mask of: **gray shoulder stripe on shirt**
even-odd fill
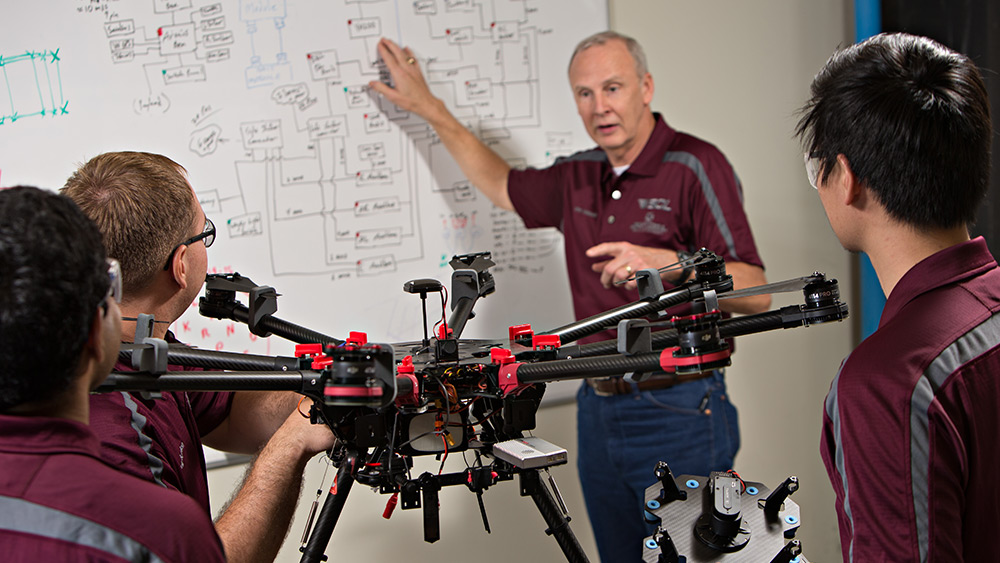
[[[1000,341],[1000,313],[996,313],[957,339],[937,356],[928,366],[917,383],[911,396],[910,435],[911,481],[920,561],[926,561],[929,542],[929,506],[928,475],[930,459],[928,410],[935,400],[937,392],[951,374],[961,367],[997,346]]]
[[[138,406],[133,397],[128,392],[120,392],[123,397],[124,403],[131,413],[130,425],[137,434],[137,440],[139,445],[146,455],[152,477],[154,482],[163,487],[167,487],[162,480],[164,461],[152,454],[152,439],[144,433],[147,420],[143,415],[138,412]]]
[[[721,204],[701,161],[692,153],[680,151],[669,151],[664,155],[663,162],[674,162],[688,167],[694,173],[700,184],[703,193],[718,228],[726,243],[728,251],[738,262],[739,258],[736,252],[734,240],[722,209]]]
[[[850,501],[851,497],[844,457],[844,450],[841,446],[841,419],[839,415],[838,398],[838,387],[841,371],[849,358],[849,354],[842,363],[832,384],[831,389],[825,400],[825,410],[832,423],[836,447],[834,463],[841,480],[844,496],[844,511],[851,528],[853,537],[854,524],[851,511]],[[848,557],[847,561],[853,563],[853,542],[846,549]]]
[[[85,547],[99,550],[125,560],[158,563],[163,561],[146,546],[123,533],[92,521],[66,512],[22,499],[0,495],[0,530],[4,530],[49,538]]]

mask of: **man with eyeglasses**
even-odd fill
[[[211,247],[215,240],[216,230],[214,223],[206,215],[205,224],[202,232],[179,243],[174,248],[168,256],[163,268],[166,272],[172,264],[174,255],[179,247],[187,246],[203,240],[206,248]]]
[[[13,562],[155,561],[176,562],[224,562],[223,548],[207,514],[189,497],[126,474],[102,458],[99,439],[90,423],[89,392],[104,381],[117,358],[120,334],[121,273],[117,262],[107,258],[98,228],[66,197],[27,186],[0,190],[0,538],[1,560]]]
[[[93,426],[101,439],[105,457],[118,465],[121,470],[192,496],[209,513],[208,486],[202,443],[227,452],[256,454],[242,485],[215,522],[230,561],[272,561],[286,534],[299,493],[305,462],[334,444],[333,434],[323,425],[313,425],[295,410],[299,396],[289,392],[164,392],[160,399],[147,399],[136,393],[120,392],[96,395],[91,398]],[[124,340],[131,341],[138,314],[154,314],[153,337],[177,342],[167,328],[191,305],[204,283],[207,269],[207,247],[214,242],[215,228],[202,209],[182,167],[165,156],[139,152],[109,152],[93,158],[71,175],[62,191],[98,224],[109,252],[122,262]],[[129,370],[130,366],[119,364],[116,369]]]
[[[970,239],[969,229],[986,194],[990,175],[992,130],[988,94],[980,72],[969,58],[926,38],[904,34],[883,34],[835,53],[815,78],[797,130],[806,148],[806,170],[837,237],[846,250],[868,254],[887,298],[877,331],[862,342],[842,364],[825,402],[821,454],[834,487],[844,561],[1000,561],[1000,545],[994,538],[1000,519],[1000,482],[996,477],[1000,454],[1000,271],[983,238]]]

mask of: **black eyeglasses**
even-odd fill
[[[171,263],[174,255],[180,246],[190,245],[200,240],[204,239],[204,243],[206,248],[210,247],[214,243],[214,239],[216,234],[216,228],[214,224],[210,219],[206,217],[205,224],[203,232],[180,243],[173,248],[167,260],[163,269],[167,270]]]

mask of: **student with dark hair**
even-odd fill
[[[299,495],[305,466],[309,459],[334,445],[333,433],[323,425],[313,425],[294,408],[301,396],[290,392],[243,392],[165,392],[155,400],[136,393],[121,392],[92,395],[93,426],[102,440],[103,455],[121,470],[193,497],[209,513],[208,484],[202,444],[225,451],[255,455],[242,484],[217,519],[216,527],[230,561],[273,561],[288,530]],[[132,341],[137,315],[154,314],[153,337],[177,342],[168,328],[192,304],[205,282],[208,260],[208,250],[216,236],[215,226],[206,216],[182,166],[162,155],[130,151],[102,153],[80,166],[62,189],[98,226],[109,252],[120,258],[123,276],[123,340]],[[117,365],[117,370],[128,370],[131,366]]]
[[[1000,561],[1000,546],[993,536],[1000,521],[1000,484],[995,475],[1000,456],[1000,271],[983,238],[970,239],[968,227],[985,195],[989,181],[992,132],[988,96],[981,74],[970,59],[924,37],[885,33],[834,54],[812,82],[812,94],[799,123],[809,181],[816,188],[834,232],[846,250],[868,253],[887,299],[878,330],[858,346],[843,363],[826,399],[821,452],[835,490],[844,561]]]
[[[100,441],[89,426],[89,392],[106,378],[118,355],[121,322],[118,301],[121,297],[121,274],[116,261],[107,259],[98,228],[66,197],[27,186],[0,190],[0,543],[3,561],[115,562],[120,561],[212,562],[224,560],[221,543],[207,514],[189,497],[120,472],[100,456]]]

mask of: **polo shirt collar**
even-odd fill
[[[25,453],[34,455],[43,454],[76,453],[100,459],[100,442],[88,426],[72,420],[59,418],[0,415],[0,452]]]
[[[657,174],[662,163],[664,153],[671,147],[677,132],[665,123],[660,113],[654,113],[655,125],[651,134],[639,156],[628,168],[627,172],[635,175],[652,177]]]
[[[923,294],[944,286],[976,276],[998,266],[982,237],[978,237],[942,250],[926,258],[911,268],[898,282],[887,300],[879,324],[880,328],[895,316],[906,304]]]

